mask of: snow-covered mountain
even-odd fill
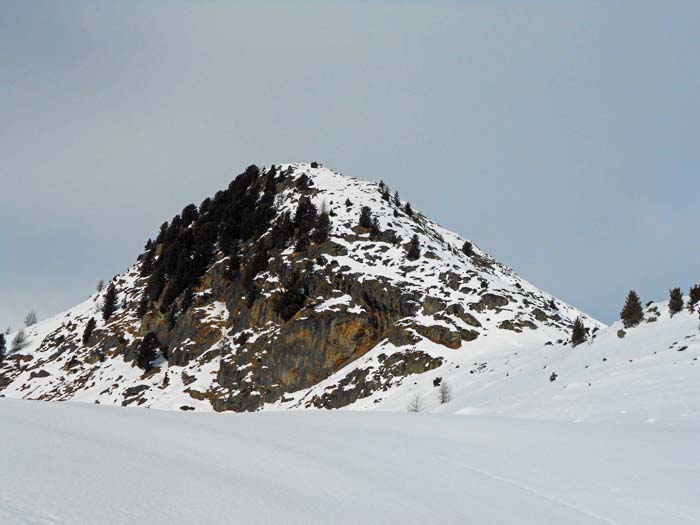
[[[628,404],[645,418],[668,417],[684,417],[698,415],[680,399],[698,399],[697,356],[700,351],[697,314],[685,311],[670,318],[664,305],[656,305],[658,320],[629,330],[620,339],[617,325],[609,328],[528,283],[473,244],[435,224],[394,195],[384,185],[345,177],[314,163],[284,165],[263,170],[251,166],[224,191],[172,219],[127,272],[113,279],[116,310],[106,322],[102,314],[107,288],[71,310],[28,328],[28,346],[10,355],[0,370],[0,394],[31,399],[68,400],[186,410],[235,410],[329,408],[404,410],[410,402],[425,410],[470,413],[504,412],[546,417],[595,418]],[[589,342],[574,348],[568,342],[574,318],[581,317],[589,333]],[[449,387],[450,403],[440,404],[437,393],[445,382]],[[88,320],[94,319],[95,329],[85,335]]]

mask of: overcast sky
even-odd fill
[[[432,219],[472,240],[528,280],[606,322],[616,320],[627,290],[635,287],[644,299],[666,299],[670,287],[700,282],[700,1],[493,1],[197,2],[191,1],[91,2],[2,2],[0,10],[0,325],[18,325],[31,307],[44,319],[88,297],[97,280],[125,271],[163,220],[222,188],[247,165],[317,160],[347,175],[386,182]]]

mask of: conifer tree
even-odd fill
[[[151,249],[146,251],[141,262],[140,276],[143,277],[149,276],[153,272],[154,264],[155,250]],[[104,281],[99,282],[97,291],[101,292],[104,287]]]
[[[330,229],[330,221],[328,213],[324,211],[319,215],[316,226],[312,236],[313,240],[316,244],[321,244],[326,241],[329,235]]]
[[[96,326],[96,322],[94,318],[90,318],[87,323],[83,333],[82,340],[83,346],[87,346],[88,343],[93,331]]]
[[[161,225],[158,236],[157,235],[155,243],[160,244],[164,241],[169,225],[167,221]]]
[[[387,202],[390,202],[391,197],[389,187],[387,186],[385,186],[382,193],[382,199]]]
[[[672,317],[676,313],[680,312],[683,308],[684,304],[683,299],[683,294],[680,288],[674,288],[669,291],[670,296],[669,301],[669,311]]]
[[[401,202],[398,190],[397,192],[396,190],[393,197],[393,202],[395,206],[400,207],[401,203]]]
[[[160,345],[159,341],[155,333],[149,331],[146,335],[141,343],[137,352],[136,361],[137,366],[147,372],[153,368],[153,363],[157,356],[157,350]]]
[[[367,206],[363,206],[361,210],[359,221],[359,226],[363,228],[370,228],[372,225],[372,214],[371,209]]]
[[[373,239],[378,239],[381,233],[379,222],[378,219],[375,215],[372,219],[370,229],[370,237]]]
[[[0,365],[2,364],[5,358],[6,354],[6,342],[5,335],[1,333],[0,334]]]
[[[572,330],[571,338],[571,342],[574,347],[582,343],[587,339],[587,335],[583,321],[579,315],[574,322]]]
[[[413,215],[413,211],[411,206],[409,202],[407,202],[404,210],[406,214],[410,217],[414,216]]]
[[[181,214],[182,222],[182,228],[186,228],[190,226],[193,222],[197,220],[198,216],[198,211],[197,207],[193,204],[189,204],[183,209]]]
[[[470,256],[473,254],[473,246],[471,242],[467,241],[465,241],[463,245],[462,250],[465,255]]]
[[[24,323],[26,327],[30,327],[36,324],[37,322],[37,314],[35,310],[32,310],[26,315]]]
[[[225,270],[225,277],[232,280],[237,278],[239,274],[241,265],[240,258],[240,246],[238,240],[233,239],[231,246],[229,249],[229,258]]]
[[[255,247],[255,251],[247,264],[241,273],[241,283],[246,291],[250,291],[254,283],[255,277],[261,272],[266,269],[268,265],[269,256],[268,245],[264,242],[259,242]]]
[[[407,254],[407,259],[412,260],[417,260],[420,256],[420,247],[419,240],[417,234],[414,234],[411,240]]]
[[[282,214],[273,227],[270,236],[271,246],[280,250],[284,249],[293,237],[294,233],[294,225],[292,221],[290,213],[287,211]]]
[[[159,264],[150,275],[146,290],[148,297],[151,301],[156,302],[160,297],[165,286],[165,273],[163,264]]]
[[[317,212],[316,208],[309,198],[304,196],[299,199],[299,201],[296,212],[293,220],[294,226],[297,230],[297,234],[299,237],[304,236],[308,236],[315,225],[317,221]]]
[[[303,252],[308,248],[309,244],[309,240],[308,236],[304,235],[303,235],[298,238],[294,248],[294,252],[297,253]]]
[[[15,336],[12,341],[11,346],[11,350],[13,353],[21,350],[27,346],[27,339],[24,330],[20,329]]]
[[[626,328],[635,326],[641,322],[643,318],[643,310],[640,299],[635,291],[631,290],[628,295],[624,306],[621,312],[620,316]]]
[[[301,273],[295,268],[287,280],[286,279],[284,290],[275,308],[276,312],[282,317],[285,322],[292,318],[304,305],[306,300],[306,291]]]
[[[690,288],[689,292],[688,309],[692,311],[697,303],[700,302],[700,285],[695,285]]]
[[[102,310],[103,320],[108,321],[116,310],[117,306],[117,297],[115,285],[112,283],[110,283],[105,294],[104,302]]]
[[[305,190],[309,188],[309,179],[308,175],[304,173],[299,178],[296,183],[296,187],[301,190]]]

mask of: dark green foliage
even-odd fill
[[[260,174],[260,169],[254,164],[250,164],[246,169],[243,175],[245,177],[247,181],[253,182]]]
[[[628,295],[624,306],[621,312],[620,316],[626,328],[635,326],[643,320],[643,310],[640,299],[635,291],[631,290]]]
[[[225,277],[231,280],[234,280],[239,276],[241,264],[240,259],[240,249],[239,242],[234,238],[228,251],[229,253],[229,258],[226,263],[225,272]]]
[[[166,231],[167,233],[168,227],[168,222],[166,221],[161,225],[160,230],[155,242],[156,245],[160,244],[164,242]]]
[[[256,250],[253,254],[247,265],[245,266],[241,276],[242,284],[246,291],[250,291],[256,276],[262,271],[267,269],[269,254],[267,246],[264,242],[261,242],[256,245]]]
[[[252,216],[254,222],[253,235],[258,236],[265,232],[269,223],[275,217],[274,202],[274,198],[276,191],[276,187],[274,173],[268,173],[263,190],[263,193],[256,206]]]
[[[391,198],[390,191],[388,186],[385,186],[383,191],[382,194],[382,199],[387,202],[390,202]]]
[[[411,206],[410,203],[407,202],[404,210],[406,214],[410,217],[414,216],[413,215],[413,211]]]
[[[695,306],[700,300],[700,285],[695,285],[690,288],[689,292],[688,309],[693,310]]]
[[[581,317],[577,317],[573,325],[571,337],[571,342],[574,347],[582,343],[587,339],[587,335],[585,327],[583,321]]]
[[[296,188],[302,190],[304,190],[309,189],[310,185],[309,176],[308,178],[307,174],[302,174],[298,179],[296,182]]]
[[[230,183],[227,189],[216,193],[213,198],[204,200],[198,209],[193,205],[189,205],[169,223],[164,223],[156,243],[161,255],[156,259],[154,247],[143,256],[144,265],[142,269],[143,275],[150,275],[147,287],[147,304],[157,303],[164,314],[180,297],[186,307],[187,299],[183,294],[193,292],[201,279],[213,262],[218,248],[233,261],[227,272],[231,279],[238,275],[240,263],[234,255],[240,256],[240,244],[264,233],[275,215],[274,205],[276,168],[271,168],[264,176],[256,165],[252,165]]]
[[[82,340],[83,346],[87,346],[90,338],[96,326],[96,322],[94,318],[90,318],[87,323],[83,333]]]
[[[6,342],[5,335],[0,333],[0,363],[1,365],[4,360],[6,355]]]
[[[172,243],[177,237],[182,227],[182,220],[180,215],[175,215],[171,221],[169,226],[165,234],[164,241],[162,242],[168,243]]]
[[[473,246],[471,242],[467,241],[465,241],[463,245],[462,250],[465,255],[469,256],[473,255]]]
[[[684,304],[683,299],[683,294],[680,288],[674,288],[669,291],[670,296],[669,301],[669,309],[671,316],[679,312],[683,309]]]
[[[293,221],[293,225],[297,231],[297,236],[304,234],[308,235],[316,224],[317,218],[317,210],[309,198],[303,195],[299,200]]]
[[[157,351],[160,347],[160,343],[155,333],[151,332],[148,332],[140,344],[137,352],[136,361],[137,366],[147,372],[153,368],[153,361],[155,361],[157,357]]]
[[[370,229],[370,238],[374,239],[378,239],[380,236],[381,232],[379,223],[378,219],[375,215],[372,219]]]
[[[199,212],[200,216],[206,215],[208,212],[211,206],[211,198],[207,197],[200,204],[199,208]]]
[[[149,276],[153,271],[154,267],[155,251],[154,247],[146,250],[142,258],[141,263],[140,275],[143,277]]]
[[[147,297],[152,301],[157,301],[161,294],[165,286],[165,275],[163,265],[159,263],[156,267],[149,278],[146,290]]]
[[[330,221],[328,213],[324,211],[318,217],[315,229],[312,236],[312,240],[317,244],[321,244],[327,240],[329,235],[330,229]]]
[[[401,203],[399,193],[398,191],[395,191],[393,198],[393,202],[395,206],[400,207]]]
[[[117,297],[115,285],[112,283],[110,283],[105,294],[103,307],[102,308],[102,313],[104,321],[108,321],[116,310],[117,306]]]
[[[303,235],[298,238],[294,248],[294,252],[297,253],[305,251],[308,247],[310,243],[309,241],[309,237],[305,235]]]
[[[197,208],[194,204],[190,204],[182,210],[181,216],[182,218],[182,228],[186,228],[190,226],[194,222],[196,221],[199,215]]]
[[[420,248],[419,239],[416,233],[412,238],[408,249],[407,256],[407,260],[417,260],[420,256]]]
[[[314,169],[319,168],[319,163],[315,161],[313,162],[311,162],[310,167]]]
[[[351,207],[352,205],[352,203],[349,198],[346,198],[345,205],[347,207]]]
[[[371,228],[372,224],[372,214],[371,209],[367,206],[363,206],[361,210],[359,221],[359,226],[363,228]]]
[[[311,232],[317,222],[317,212],[316,208],[308,197],[302,196],[299,200],[293,221],[297,242],[295,246],[295,251],[298,252],[304,251],[309,245]]]
[[[275,311],[283,318],[285,322],[292,318],[297,312],[303,308],[306,300],[306,291],[303,278],[300,272],[295,268],[285,283],[284,289],[278,303],[276,304]]]
[[[279,218],[271,230],[270,237],[272,247],[281,250],[285,248],[289,242],[294,236],[294,224],[288,211],[285,211]]]

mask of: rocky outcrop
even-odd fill
[[[380,391],[385,391],[402,379],[413,374],[420,374],[439,367],[443,361],[441,357],[433,357],[426,353],[414,349],[390,355],[382,354],[378,357],[379,367],[375,368],[357,368],[337,383],[334,387],[330,387],[320,396],[315,396],[305,404],[318,408],[340,408]]]

